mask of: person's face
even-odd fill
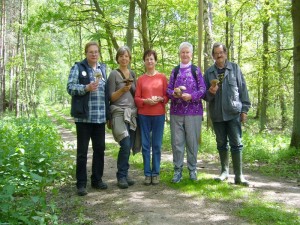
[[[155,69],[156,62],[154,57],[151,53],[151,55],[149,55],[145,57],[145,61],[144,61],[146,69],[148,70]]]
[[[181,49],[180,54],[181,63],[186,64],[188,64],[192,59],[192,53],[188,47],[185,47]]]
[[[118,56],[118,62],[120,66],[128,66],[130,62],[130,57],[127,51],[125,51],[125,53],[121,55]]]
[[[217,66],[224,66],[225,64],[226,58],[227,60],[227,55],[225,51],[224,53],[223,46],[218,46],[220,47],[214,48],[214,52],[213,57]]]
[[[89,64],[93,64],[97,63],[97,62],[99,58],[99,50],[97,46],[96,45],[93,45],[89,46],[86,53],[86,57]]]

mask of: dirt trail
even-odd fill
[[[83,197],[77,197],[76,192],[75,185],[62,188],[59,196],[63,200],[60,205],[64,213],[63,223],[71,224],[75,222],[82,224],[141,224],[163,224],[167,225],[196,224],[200,225],[236,224],[250,224],[232,213],[233,209],[239,207],[239,202],[233,203],[213,201],[203,198],[194,197],[180,192],[169,187],[162,183],[156,186],[147,186],[143,185],[144,176],[142,170],[131,167],[130,174],[136,180],[136,184],[124,190],[118,189],[115,176],[116,170],[116,160],[110,157],[106,156],[105,161],[105,167],[103,179],[108,185],[108,189],[104,191],[97,191],[93,189],[88,185],[88,195]],[[252,191],[259,191],[263,195],[265,200],[283,203],[296,209],[300,213],[300,188],[296,182],[289,183],[269,178],[256,174],[250,174],[246,173],[246,178],[250,180],[252,185],[248,188]],[[76,149],[75,135],[60,127],[61,134],[66,146]],[[218,165],[203,164],[200,160],[198,166],[199,172],[203,172],[214,175],[218,174]],[[74,211],[73,200],[82,202],[81,207],[75,210],[78,214],[68,213]],[[172,156],[168,154],[164,153],[161,160],[172,160]],[[107,143],[115,143],[111,135],[107,134]],[[89,174],[91,167],[91,154],[89,154],[88,163]],[[233,180],[232,176],[229,180]],[[90,148],[89,153],[92,152]]]

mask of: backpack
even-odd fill
[[[197,66],[196,66],[192,64],[191,66],[192,74],[196,82],[197,88],[198,90],[198,85],[197,70]],[[179,65],[175,67],[174,70],[174,83],[175,85],[175,81],[179,72],[180,66],[181,65]]]

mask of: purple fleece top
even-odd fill
[[[191,65],[185,68],[180,68],[175,81],[174,79],[174,68],[171,74],[170,79],[167,90],[167,94],[171,101],[170,114],[173,115],[203,115],[203,109],[202,100],[206,92],[206,88],[200,68],[197,68],[197,82],[193,77],[191,69]],[[185,101],[180,98],[173,98],[174,87],[175,88],[179,86],[185,86],[186,90],[182,92],[191,94],[192,98],[190,101]]]

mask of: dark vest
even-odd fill
[[[71,116],[75,117],[76,118],[83,118],[87,119],[89,114],[89,109],[88,105],[90,92],[87,92],[85,95],[79,96],[78,95],[72,96],[71,107]],[[88,85],[90,82],[90,76],[88,68],[89,66],[86,59],[82,60],[84,61],[74,63],[78,66],[79,75],[78,80],[79,78],[79,84]],[[108,120],[110,116],[109,113],[108,92],[107,87],[105,89],[105,97],[106,113],[106,117]],[[104,64],[100,64],[100,68],[104,79],[106,80],[106,65]]]
[[[88,92],[84,95],[80,96],[78,95],[72,96],[71,107],[71,116],[77,118],[88,118],[89,110],[88,104],[90,92]],[[90,83],[90,77],[88,71],[88,66],[86,58],[85,60],[76,63],[78,67],[79,73],[79,78],[78,76],[79,82],[80,84],[87,85]]]

